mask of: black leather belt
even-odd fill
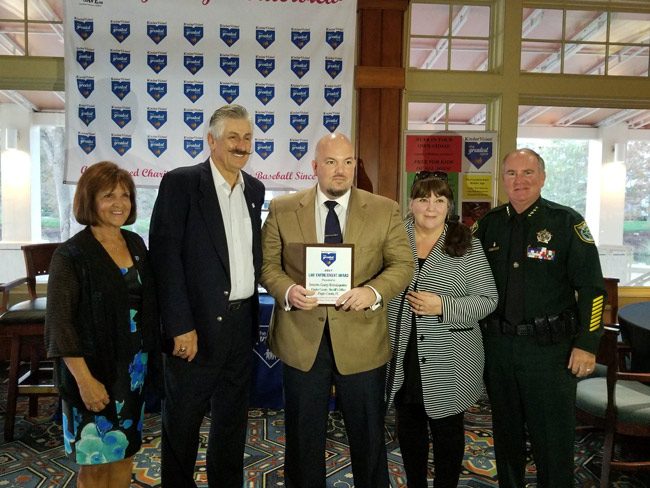
[[[251,301],[252,303],[252,297],[249,297],[249,298],[238,300],[229,301],[228,306],[228,311],[236,311],[243,307],[243,306],[248,305]]]

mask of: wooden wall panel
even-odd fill
[[[396,200],[399,199],[399,184],[401,173],[399,160],[401,141],[401,110],[402,94],[405,84],[405,72],[403,62],[403,18],[408,4],[408,0],[358,0],[358,8],[359,44],[357,69],[355,75],[355,85],[358,95],[357,130],[357,143],[359,156],[363,161],[366,172],[373,186],[374,192]]]

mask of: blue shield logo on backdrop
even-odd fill
[[[150,124],[156,129],[158,129],[167,122],[167,109],[161,109],[157,110],[153,109],[147,109],[147,119]]]
[[[240,32],[238,27],[220,27],[220,37],[226,45],[231,46],[235,44],[239,39]]]
[[[220,86],[220,96],[229,104],[238,98],[239,94],[239,84],[225,84],[221,83]]]
[[[127,52],[119,51],[111,51],[111,64],[116,67],[114,68],[121,72],[131,63],[131,53]]]
[[[76,59],[79,64],[84,70],[94,62],[94,51],[92,50],[81,49],[77,49],[76,54]]]
[[[321,260],[325,265],[329,267],[330,266],[336,261],[336,252],[321,252]]]
[[[154,138],[150,137],[148,140],[148,148],[156,157],[160,157],[160,155],[166,151],[167,147],[167,138]]]
[[[220,66],[225,73],[230,77],[239,67],[239,56],[225,56],[221,55],[220,58]]]
[[[94,90],[94,78],[77,78],[77,83],[78,89],[80,93],[84,98],[88,98]]]
[[[329,114],[323,114],[323,124],[330,132],[334,132],[340,124],[340,114],[336,113]]]
[[[111,91],[122,101],[130,91],[131,86],[130,81],[126,80],[111,80]]]
[[[111,108],[111,119],[121,128],[125,127],[131,120],[131,108]]]
[[[167,94],[167,82],[147,82],[147,92],[154,100],[158,101]]]
[[[291,58],[291,69],[298,78],[302,78],[310,69],[310,60],[307,58]]]
[[[309,43],[310,39],[310,30],[291,30],[291,42],[295,45],[301,50],[305,45]]]
[[[203,38],[204,34],[204,29],[202,25],[185,25],[183,32],[184,36],[188,41],[191,45],[195,45]]]
[[[265,49],[269,47],[275,40],[275,29],[256,29],[256,39],[259,44]]]
[[[341,86],[326,86],[324,89],[324,97],[329,104],[333,106],[340,100],[342,92]]]
[[[201,98],[204,92],[204,88],[203,83],[189,83],[185,82],[183,90],[188,99],[194,103]]]
[[[290,97],[296,104],[300,106],[309,96],[309,86],[292,86],[290,89]]]
[[[335,78],[341,73],[343,64],[341,59],[327,59],[326,57],[325,64],[325,68],[326,72],[330,75],[333,80]]]
[[[193,130],[196,130],[203,122],[204,115],[202,111],[184,111],[184,121],[187,126]]]
[[[203,151],[203,140],[200,138],[184,138],[184,149],[193,159]]]
[[[257,71],[265,77],[267,77],[270,73],[274,71],[275,67],[275,58],[271,57],[257,57],[255,62]]]
[[[273,153],[274,149],[274,141],[255,141],[255,151],[262,159],[266,159],[269,155]]]
[[[96,111],[94,106],[79,106],[78,111],[78,116],[81,121],[88,127],[92,121],[96,118]]]
[[[275,94],[275,89],[274,85],[255,85],[255,95],[258,100],[264,105],[266,105],[274,98]]]
[[[328,29],[326,33],[326,41],[334,50],[343,43],[343,30],[330,30]]]
[[[256,126],[260,128],[263,132],[267,132],[274,124],[275,117],[273,113],[259,113],[255,112],[255,122]]]
[[[111,22],[110,27],[110,31],[113,36],[118,42],[122,43],[130,34],[130,23],[126,22],[127,23],[121,22]]]
[[[86,40],[93,34],[94,25],[92,20],[82,20],[74,19],[74,29],[81,39]]]
[[[120,72],[122,71],[130,64],[131,56],[130,52],[115,51],[111,51],[110,56],[110,61],[113,66]]]
[[[167,54],[147,54],[147,63],[150,68],[156,73],[158,73],[164,69],[167,65]]]
[[[131,148],[132,140],[131,136],[111,136],[111,143],[112,147],[121,157]]]
[[[481,142],[471,141],[465,141],[464,154],[470,163],[478,169],[482,167],[492,156],[493,146],[492,142],[485,141]]]
[[[167,23],[147,23],[147,35],[155,44],[159,44],[167,35]]]
[[[87,134],[78,134],[78,143],[81,149],[87,154],[91,153],[95,149],[96,143],[96,139],[95,135]]]
[[[184,55],[184,65],[190,73],[195,74],[203,67],[204,61],[203,55]]]
[[[299,161],[306,153],[308,149],[308,142],[305,140],[290,140],[289,149],[290,153]]]
[[[290,116],[290,124],[299,134],[308,125],[309,121],[309,117],[307,113],[291,113]]]

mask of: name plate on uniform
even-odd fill
[[[339,296],[352,288],[353,280],[353,268],[354,246],[350,244],[305,244],[305,288],[316,292],[319,305],[334,305]]]

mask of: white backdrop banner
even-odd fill
[[[176,167],[194,164],[208,158],[207,126],[214,109],[230,102],[247,107],[254,121],[254,152],[245,170],[263,181],[268,189],[298,189],[314,184],[311,167],[315,141],[333,130],[351,133],[356,15],[356,0],[75,0],[66,0],[65,41],[67,154],[66,182],[75,183],[87,165],[109,159],[131,172],[138,186],[157,187],[164,173]]]

